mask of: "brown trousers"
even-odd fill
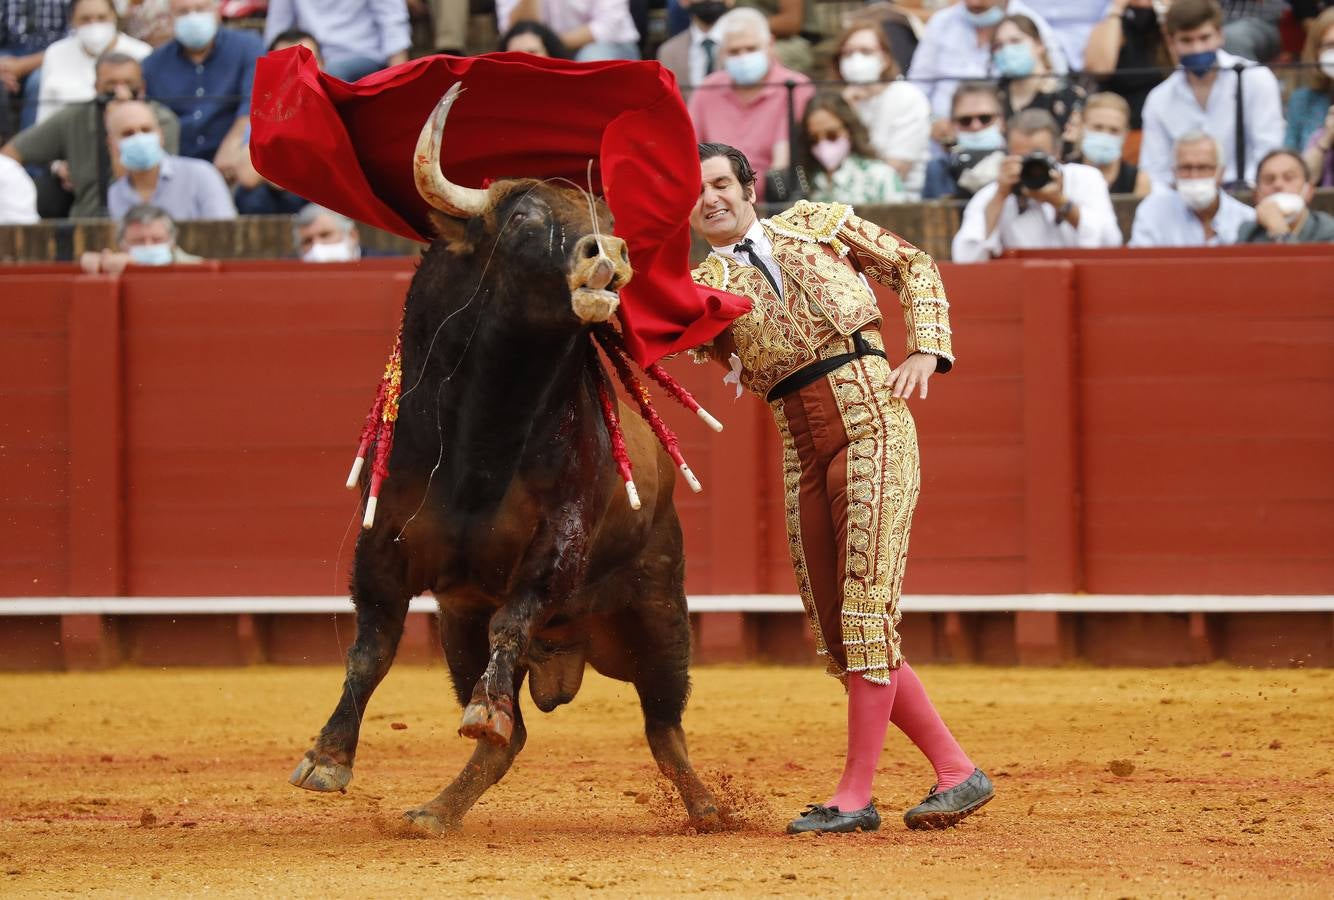
[[[897,627],[901,617],[898,607],[912,518],[921,485],[915,425],[904,401],[892,397],[888,385],[891,366],[885,359],[868,355],[845,365],[817,381],[770,404],[784,442],[785,507],[790,552],[802,599],[830,674],[843,678],[856,671],[869,681],[884,684],[903,661]]]

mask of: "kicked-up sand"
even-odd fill
[[[575,703],[543,716],[523,697],[530,739],[509,775],[482,798],[458,832],[424,838],[400,822],[401,812],[430,798],[455,776],[472,749],[456,732],[460,714],[443,668],[398,666],[369,705],[353,780],[346,795],[298,791],[285,780],[332,710],[342,681],[335,668],[121,669],[98,674],[0,674],[0,896],[558,896],[799,895],[829,897],[1334,897],[1334,670],[999,668],[924,666],[919,672],[946,720],[997,786],[996,800],[958,828],[943,832],[907,832],[900,815],[931,787],[931,770],[903,736],[891,729],[875,788],[884,824],[876,834],[788,837],[782,828],[807,803],[825,800],[839,776],[844,736],[842,688],[815,668],[697,667],[685,725],[695,766],[732,807],[740,825],[728,833],[699,835],[687,829],[683,809],[651,762],[633,689],[590,673]]]

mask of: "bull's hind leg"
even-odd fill
[[[689,624],[683,596],[678,604],[646,605],[637,610],[631,633],[625,636],[633,651],[635,671],[632,679],[640,700],[649,747],[662,774],[669,779],[680,793],[692,825],[702,831],[718,830],[723,824],[716,800],[694,771],[688,756],[685,734],[681,722],[690,690],[688,667],[690,654]]]
[[[405,813],[404,818],[421,828],[436,834],[459,826],[463,817],[487,789],[503,777],[526,742],[526,730],[517,701],[512,707],[512,718],[508,742],[503,745],[479,740],[470,760],[454,781],[430,801]],[[454,612],[446,602],[442,602],[441,639],[456,694],[461,704],[468,704],[472,687],[483,675],[489,662],[488,621],[486,614]],[[521,668],[514,677],[512,696],[517,697],[524,673]]]
[[[359,543],[353,578],[353,598],[357,615],[356,637],[347,654],[346,675],[340,700],[312,749],[307,751],[289,779],[291,784],[309,790],[325,792],[345,790],[351,779],[361,723],[370,697],[391,666],[402,635],[410,598],[402,576],[402,565],[395,554],[387,558],[364,537]]]

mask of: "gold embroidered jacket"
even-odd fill
[[[889,232],[854,215],[852,208],[844,204],[798,201],[790,210],[760,223],[773,248],[773,255],[781,274],[784,296],[780,299],[759,270],[713,252],[691,275],[698,284],[750,297],[754,302],[751,310],[731,323],[728,331],[742,365],[741,384],[763,397],[782,379],[829,354],[845,350],[844,338],[882,318],[874,297],[858,276],[858,271],[897,292],[904,310],[908,352],[926,352],[941,358],[940,371],[947,371],[953,362],[947,303],[937,267],[929,255]],[[707,350],[725,356],[717,342]]]

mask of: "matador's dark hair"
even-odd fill
[[[744,189],[750,189],[755,184],[757,176],[748,159],[741,151],[729,145],[716,142],[707,142],[698,144],[699,159],[701,163],[711,158],[724,157],[728,159],[734,175]]]

